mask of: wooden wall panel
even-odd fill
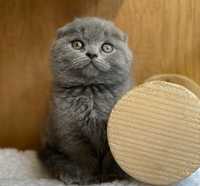
[[[137,83],[140,83],[146,78],[152,75],[160,73],[180,73],[188,76],[200,83],[200,28],[199,24],[200,20],[200,1],[196,0],[89,0],[46,0],[42,1],[38,0],[0,0],[0,86],[0,146],[14,146],[20,148],[37,148],[39,141],[39,135],[40,127],[45,121],[48,106],[50,83],[51,77],[49,67],[49,49],[57,28],[76,17],[83,16],[100,16],[114,21],[117,25],[128,33],[130,46],[135,54],[134,76]]]

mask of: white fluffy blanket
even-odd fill
[[[37,158],[36,153],[33,151],[20,151],[13,149],[0,149],[0,186],[65,186],[64,184],[56,180],[50,178],[45,170]],[[179,186],[200,186],[200,170],[197,171],[197,172],[190,177],[183,181],[176,185]],[[149,186],[147,185],[142,183],[134,182],[122,181],[124,182],[114,181],[116,182],[100,184],[102,185],[100,186]]]

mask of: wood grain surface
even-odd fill
[[[112,20],[122,29],[129,34],[129,41],[131,49],[135,52],[134,76],[137,83],[141,83],[146,78],[159,73],[178,73],[183,74],[191,78],[200,83],[200,28],[199,24],[200,20],[200,0],[134,0],[60,0],[56,1],[52,0],[0,0],[0,38],[1,36],[0,48],[0,146],[6,147],[9,146],[21,148],[37,148],[39,141],[39,131],[45,120],[47,113],[51,75],[49,69],[49,49],[57,28],[76,17],[83,16],[100,16]]]
[[[131,176],[141,181],[154,185],[172,185],[182,180],[197,170],[200,164],[200,124],[200,99],[188,89],[180,85],[167,82],[154,80],[154,81],[145,83],[128,92],[115,106],[111,114],[108,125],[108,137],[110,148],[115,159],[122,168]],[[190,83],[186,80],[186,84]]]

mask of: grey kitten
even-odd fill
[[[80,184],[86,184],[110,181],[117,179],[129,178],[121,169],[114,160],[109,148],[108,144],[106,131],[109,115],[115,103],[130,87],[130,73],[132,58],[132,54],[128,47],[126,35],[110,22],[99,18],[91,18],[87,18],[77,19],[58,30],[58,34],[52,50],[52,66],[54,78],[51,113],[50,111],[49,120],[42,148],[39,154],[40,158],[53,175],[67,184],[75,183]]]

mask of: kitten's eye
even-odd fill
[[[104,43],[101,47],[104,52],[107,53],[111,53],[113,50],[113,45],[109,43]]]
[[[73,40],[71,43],[72,47],[77,50],[79,50],[83,48],[84,47],[84,43],[80,40]]]

